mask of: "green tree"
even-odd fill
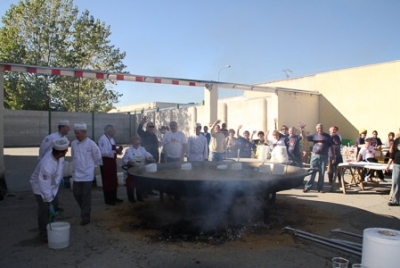
[[[122,62],[126,54],[110,44],[111,31],[109,26],[94,17],[86,10],[78,16],[78,8],[73,6],[73,0],[21,0],[18,4],[12,5],[2,18],[3,26],[0,30],[0,61],[32,65],[97,70],[107,72],[116,72],[121,73],[126,66]],[[109,111],[122,95],[112,89],[113,82],[93,79],[22,73],[6,72],[5,85],[4,107],[10,109],[56,110],[71,111]]]

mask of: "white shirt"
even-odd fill
[[[359,154],[360,155],[362,156],[360,160],[367,160],[369,158],[375,158],[375,150],[373,146],[371,144],[368,148],[364,146],[360,149]]]
[[[182,151],[183,149],[183,145],[187,143],[187,139],[184,133],[180,131],[178,131],[174,133],[172,132],[167,132],[163,137],[163,145],[166,150],[167,154],[167,157],[174,158],[181,158],[183,153]]]
[[[49,151],[52,151],[52,144],[55,139],[61,138],[63,137],[59,132],[55,132],[45,137],[40,146],[39,150],[39,154],[38,158],[39,162]]]
[[[274,139],[268,141],[269,146],[271,147],[271,151],[273,150],[275,146],[286,146],[284,140],[284,138],[282,138],[278,140]]]
[[[132,146],[130,146],[125,152],[124,156],[122,157],[122,161],[125,165],[129,163],[134,157],[144,157],[147,159],[149,159],[153,157],[150,153],[146,151],[144,147],[140,146],[137,149]],[[124,170],[123,173],[125,178],[127,178],[127,171]]]
[[[102,157],[105,157],[114,158],[115,154],[115,151],[111,148],[113,147],[111,146],[116,144],[114,139],[111,137],[109,137],[105,134],[103,134],[100,138],[98,142],[99,149],[100,149]]]
[[[47,153],[42,159],[36,167],[30,179],[31,188],[34,194],[42,196],[44,202],[51,202],[57,194],[62,178],[63,174],[64,161],[64,157],[57,160],[52,153]]]
[[[102,165],[102,158],[100,150],[96,144],[90,138],[86,138],[86,139],[82,141],[74,140],[71,144],[71,155],[73,159],[73,172],[72,176],[74,181],[82,182],[85,181],[92,181],[94,178],[94,168],[99,165]]]
[[[125,152],[124,156],[122,157],[122,161],[124,164],[128,164],[130,160],[131,160],[135,157],[144,157],[147,159],[149,159],[153,157],[150,153],[146,151],[144,147],[140,146],[137,149],[132,146],[130,146]]]
[[[207,140],[201,133],[199,136],[195,135],[191,136],[188,140],[187,157],[189,161],[203,161],[206,159],[208,159]]]

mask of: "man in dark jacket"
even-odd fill
[[[159,161],[159,152],[158,148],[159,146],[158,139],[155,133],[155,125],[153,122],[149,121],[148,120],[147,116],[144,116],[141,121],[138,127],[137,132],[141,139],[141,145],[152,155],[155,160],[156,163],[160,162]],[[143,129],[144,124],[145,124],[147,123],[145,132]]]
[[[141,121],[138,127],[137,132],[139,136],[141,139],[141,144],[146,150],[148,152],[152,155],[156,163],[160,162],[159,161],[159,144],[158,139],[155,133],[156,128],[154,122],[148,121],[148,117],[144,116]],[[145,198],[148,195],[157,195],[152,190],[151,184],[146,187],[144,194],[143,194]],[[143,127],[145,123],[146,125],[146,131],[143,130]]]

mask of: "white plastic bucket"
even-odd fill
[[[48,240],[48,247],[54,249],[59,249],[64,248],[69,246],[70,228],[70,224],[67,222],[52,222],[50,228],[50,224],[46,225]]]
[[[218,165],[217,168],[219,170],[226,170],[227,169],[227,165]]]
[[[70,166],[70,162],[66,161],[64,161],[63,172],[63,177],[68,177],[72,176],[72,173],[69,171],[71,171]]]
[[[96,166],[94,170],[94,174],[95,176],[100,175],[101,175],[101,171],[100,166]]]
[[[123,172],[119,172],[117,173],[118,181],[118,185],[122,185],[121,186],[125,185],[125,178]]]
[[[181,170],[191,170],[192,168],[192,164],[190,163],[185,163],[181,165]]]
[[[276,175],[283,175],[285,172],[285,165],[276,163],[274,163],[273,166],[272,173]]]
[[[234,170],[242,170],[242,163],[234,163],[231,165],[231,169]]]
[[[153,163],[146,165],[146,172],[157,172],[157,164]]]
[[[257,153],[258,151],[257,156],[258,154],[257,158],[262,161],[263,161],[267,160],[269,152],[270,152],[270,147],[265,145],[258,145],[257,148]]]
[[[259,172],[264,173],[270,173],[271,171],[271,166],[268,164],[262,164],[264,165],[260,165],[259,168]]]
[[[99,187],[103,187],[102,180],[102,179],[101,175],[97,175],[95,176],[96,180],[96,185]]]

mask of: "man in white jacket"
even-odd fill
[[[62,179],[64,162],[64,157],[68,150],[69,142],[67,138],[61,138],[53,140],[52,151],[44,156],[39,163],[31,176],[30,181],[31,187],[38,205],[38,209],[37,213],[40,239],[44,242],[47,242],[47,232],[46,228],[50,215],[56,215],[57,212],[54,206],[53,202],[58,192],[60,183]]]
[[[117,147],[115,142],[114,137],[116,133],[115,129],[113,125],[110,124],[105,126],[104,133],[100,138],[98,142],[98,145],[102,155],[102,159],[101,172],[102,177],[103,189],[105,204],[112,205],[124,201],[117,197],[118,178],[117,175],[117,155],[122,154],[123,147],[121,146]]]
[[[47,153],[51,151],[53,147],[52,146],[54,140],[60,138],[61,138],[67,135],[70,129],[68,120],[63,119],[58,122],[58,131],[46,136],[43,140],[40,146],[38,160],[40,161],[45,155]]]
[[[194,135],[189,137],[188,140],[188,144],[187,155],[188,161],[203,161],[208,160],[208,151],[207,140],[201,133],[201,125],[200,123],[196,123],[194,129],[195,133]]]
[[[73,170],[72,174],[73,180],[73,195],[81,210],[81,219],[82,217],[81,225],[86,225],[90,223],[91,201],[91,193],[92,183],[94,179],[94,171],[95,167],[102,164],[102,158],[100,150],[96,143],[87,137],[87,127],[85,123],[79,123],[74,125],[74,131],[76,138],[71,144],[71,153],[73,160]]]

